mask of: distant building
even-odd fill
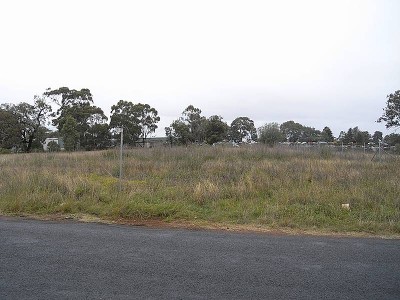
[[[150,137],[152,138],[147,138],[144,147],[148,148],[159,147],[164,145],[167,144],[168,141],[166,137]]]
[[[43,149],[44,151],[48,151],[48,144],[51,142],[55,142],[60,146],[60,150],[65,150],[64,148],[64,144],[62,139],[60,138],[46,138],[46,139],[43,144]]]

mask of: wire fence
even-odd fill
[[[296,143],[281,143],[276,145],[276,148],[283,150],[281,151],[288,150],[304,152],[318,152],[326,155],[330,154],[341,155],[346,157],[363,155],[371,157],[371,160],[381,160],[389,157],[394,158],[400,158],[399,151],[396,147],[368,145],[363,146],[359,145],[344,145],[326,144],[322,144],[314,143],[316,144]]]

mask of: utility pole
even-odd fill
[[[122,190],[122,174],[123,156],[123,127],[119,127],[121,128],[117,128],[117,133],[120,133],[121,138],[120,143],[120,162],[119,179],[119,189],[120,193]]]
[[[379,138],[379,160],[381,160],[381,150],[382,142]]]

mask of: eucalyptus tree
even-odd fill
[[[154,131],[158,128],[157,124],[160,120],[160,118],[156,109],[147,104],[145,104],[139,103],[134,106],[135,112],[136,110],[138,123],[140,130],[140,136],[142,139],[144,145],[146,141],[146,140],[150,134],[156,132]]]
[[[144,145],[149,135],[154,132],[158,128],[157,124],[160,120],[157,110],[149,105],[140,103],[136,104],[129,101],[121,100],[116,105],[111,106],[111,113],[110,128],[113,129],[122,127],[124,130],[124,142],[130,144],[134,144],[137,140],[141,138]]]
[[[189,105],[182,113],[181,117],[173,121],[170,126],[165,128],[166,134],[171,144],[175,143],[184,145],[188,145],[190,143],[201,143],[205,141],[206,137],[206,131],[207,119],[203,116],[201,114],[202,111],[198,108],[194,107],[193,105]]]
[[[280,129],[283,134],[285,135],[287,141],[290,142],[299,142],[302,135],[303,125],[300,124],[293,121],[286,121],[280,125]]]
[[[175,144],[184,145],[188,145],[191,141],[191,134],[189,126],[183,121],[180,119],[176,120],[174,120],[170,126],[171,127],[165,127],[166,137],[167,135],[168,140],[171,145]]]
[[[110,129],[123,128],[124,132],[123,137],[125,144],[134,144],[137,139],[138,139],[140,135],[140,131],[139,122],[133,103],[129,101],[121,100],[117,104],[112,106],[111,109],[110,125]]]
[[[51,106],[46,101],[43,97],[34,96],[34,105],[24,102],[14,105],[16,104],[1,104],[1,111],[2,117],[0,123],[0,127],[2,143],[9,147],[13,146],[20,149],[25,152],[31,152],[34,145],[41,148],[41,143],[44,139],[45,125],[49,117],[52,110]]]
[[[275,122],[271,122],[273,123],[268,123],[258,129],[258,139],[259,141],[272,147],[273,146],[278,143],[286,140],[285,134],[281,131],[279,124]]]
[[[383,114],[378,120],[378,122],[382,122],[382,121],[386,122],[386,126],[387,128],[396,127],[400,127],[400,90],[398,90],[393,93],[388,95],[387,98],[386,107],[382,110],[384,110]]]
[[[242,142],[243,139],[250,140],[256,140],[257,138],[257,133],[256,129],[254,125],[254,121],[247,117],[239,117],[232,121],[230,128],[231,138],[231,139],[235,141],[236,142]]]
[[[19,146],[21,141],[20,134],[21,129],[16,115],[15,115],[4,107],[3,108],[3,104],[0,108],[0,148],[7,149],[11,149]]]
[[[70,152],[73,151],[77,150],[79,146],[79,132],[77,129],[78,125],[76,121],[72,116],[68,115],[67,115],[63,123],[63,126],[60,132],[64,142],[64,146],[65,150]]]
[[[97,124],[104,124],[107,122],[107,118],[101,108],[93,105],[93,96],[88,88],[84,88],[80,90],[70,89],[67,87],[62,87],[52,90],[50,88],[43,94],[59,106],[58,110],[53,115],[53,125],[56,126],[59,131],[61,131],[66,121],[68,116],[74,118],[77,124],[76,129],[79,134],[79,143],[78,147],[86,148],[86,149],[90,148],[90,141],[92,138],[90,131],[93,131],[93,126]]]
[[[202,113],[201,109],[197,108],[192,105],[189,105],[183,112],[182,114],[181,121],[185,123],[189,129],[189,133],[190,133],[188,137],[190,142],[195,142],[202,143],[205,139],[205,132],[206,118],[200,114]]]
[[[205,134],[206,142],[209,144],[213,144],[217,142],[220,142],[224,140],[228,137],[229,127],[226,122],[224,122],[222,117],[221,116],[213,115],[207,119],[205,130]]]

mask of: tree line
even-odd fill
[[[157,124],[160,120],[157,110],[148,104],[134,103],[130,101],[122,100],[111,106],[111,113],[109,121],[101,108],[94,105],[93,96],[89,89],[74,90],[64,86],[57,89],[48,89],[40,96],[35,96],[32,105],[24,102],[17,104],[0,104],[0,149],[28,152],[43,150],[42,142],[48,137],[62,137],[64,145],[66,151],[105,149],[112,146],[119,136],[116,129],[123,128],[124,143],[132,146],[145,144],[147,139],[158,128]],[[297,123],[291,120],[281,124],[275,123],[267,123],[256,130],[254,121],[247,117],[237,117],[229,124],[225,122],[221,116],[215,115],[208,117],[203,116],[200,108],[189,105],[178,118],[165,128],[166,141],[169,145],[210,144],[226,141],[234,143],[251,142],[261,142],[272,146],[278,142],[299,143],[321,142],[351,144],[355,145],[376,144],[383,140],[390,145],[400,144],[400,134],[391,134],[384,137],[382,132],[376,131],[372,134],[357,127],[350,128],[346,131],[341,131],[338,137],[333,136],[331,129],[327,126],[320,130]],[[387,102],[382,115],[377,121],[386,123],[387,128],[400,126],[400,90],[387,96]],[[47,128],[51,124],[56,127],[57,131],[52,131]],[[52,103],[58,108],[54,112]]]
[[[57,89],[47,89],[42,96],[35,96],[33,105],[24,102],[16,105],[12,104],[0,104],[0,148],[7,149],[14,149],[18,151],[29,152],[42,149],[42,143],[48,137],[61,137],[64,143],[64,147],[66,151],[106,149],[111,146],[115,133],[116,128],[124,128],[124,142],[131,145],[141,139],[144,143],[149,135],[156,130],[159,119],[157,110],[146,104],[139,103],[135,104],[129,101],[121,100],[111,107],[111,116],[109,121],[101,108],[94,105],[93,97],[89,89],[78,90],[62,87]],[[51,124],[56,127],[57,131],[53,132],[46,127]],[[57,110],[53,112],[52,103],[56,105]]]

